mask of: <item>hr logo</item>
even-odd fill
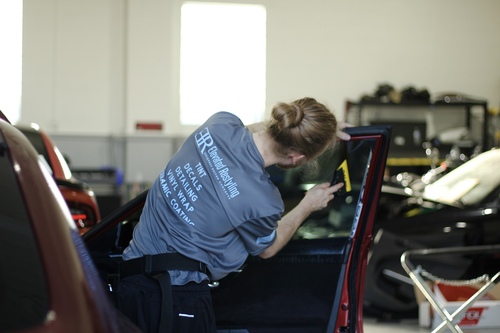
[[[201,151],[202,155],[203,154],[206,148],[212,146],[214,142],[208,129],[209,128],[205,128],[205,129],[199,132],[195,135],[196,142]]]

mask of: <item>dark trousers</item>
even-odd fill
[[[146,333],[157,333],[161,314],[161,290],[158,282],[154,279],[141,274],[125,277],[120,282],[118,289],[118,305],[120,310],[133,322]],[[172,286],[173,316],[173,332],[178,333],[216,333],[215,319],[210,291],[208,283],[190,283],[183,286]]]

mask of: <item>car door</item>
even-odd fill
[[[265,260],[251,256],[239,270],[212,284],[212,295],[217,322],[218,332],[308,332],[362,332],[362,306],[364,279],[368,251],[371,243],[373,226],[390,140],[390,128],[381,126],[346,128],[352,140],[338,142],[333,152],[325,154],[320,158],[316,172],[312,173],[307,170],[290,170],[268,169],[272,180],[280,190],[287,210],[293,209],[309,188],[321,182],[332,182],[339,178],[345,185],[325,209],[312,214],[299,229],[290,242],[275,257]],[[95,262],[111,291],[116,286],[116,268],[121,258],[121,252],[127,245],[139,217],[146,193],[144,193],[102,221],[83,236],[89,247]]]

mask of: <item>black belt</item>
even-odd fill
[[[161,315],[158,332],[172,332],[173,312],[171,285],[170,277],[167,270],[198,271],[208,275],[206,264],[200,262],[186,257],[178,253],[164,253],[166,254],[148,255],[144,255],[143,257],[127,260],[120,263],[119,272],[120,279],[134,275],[142,274],[155,279],[159,283],[162,295]]]
[[[168,270],[199,271],[208,275],[206,264],[189,258],[177,253],[164,253],[166,254],[149,255],[145,255],[142,257],[123,261],[120,265],[120,278],[138,274],[144,274],[148,276],[153,276],[164,272]]]

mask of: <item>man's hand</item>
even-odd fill
[[[334,193],[338,191],[345,184],[339,183],[332,186],[328,183],[323,183],[315,186],[308,191],[300,204],[308,207],[311,213],[314,211],[324,209],[328,204],[328,202],[334,198]]]
[[[345,184],[339,183],[330,187],[330,183],[323,183],[315,186],[306,192],[306,194],[299,204],[295,207],[278,222],[278,226],[276,230],[276,238],[273,244],[261,253],[260,256],[265,259],[273,256],[288,242],[299,227],[312,212],[325,208],[328,204],[328,202],[334,198],[334,193]]]
[[[338,129],[337,133],[337,137],[342,140],[346,141],[350,140],[350,135],[344,132],[342,130],[348,127],[354,127],[354,125],[347,123],[343,121],[339,121],[337,125]]]

